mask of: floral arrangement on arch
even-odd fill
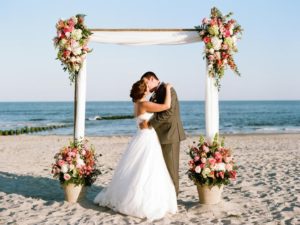
[[[238,51],[236,44],[237,40],[241,38],[242,30],[241,26],[234,20],[229,18],[234,14],[230,12],[230,13],[224,16],[223,17],[222,13],[215,7],[211,9],[211,14],[210,19],[204,18],[201,26],[197,26],[195,27],[199,32],[200,37],[205,44],[205,57],[207,61],[208,71],[210,76],[215,78],[215,84],[220,90],[220,80],[224,75],[225,69],[229,66],[238,76],[240,73],[235,62],[233,58],[233,54]]]
[[[97,177],[101,172],[97,167],[96,162],[97,160],[93,146],[88,147],[87,143],[87,139],[83,141],[71,142],[69,146],[64,147],[54,156],[55,162],[52,166],[52,173],[54,178],[58,178],[62,184],[66,185],[70,183],[77,185],[82,185],[89,186],[94,183]]]
[[[86,57],[87,53],[92,52],[87,46],[89,38],[92,33],[86,27],[84,24],[84,19],[85,15],[79,14],[68,19],[66,20],[61,19],[57,22],[56,26],[57,32],[57,36],[53,38],[55,48],[58,48],[57,59],[60,60],[64,70],[69,72],[71,82],[75,81],[76,76],[79,72]]]
[[[187,173],[189,177],[195,184],[200,185],[209,185],[207,186],[216,185],[221,186],[222,184],[226,185],[230,183],[230,180],[235,180],[237,176],[237,167],[234,160],[230,149],[224,147],[224,138],[220,143],[218,140],[218,136],[217,134],[211,144],[205,141],[203,137],[201,136],[198,144],[190,146],[189,150],[189,154],[191,158],[189,162],[189,169]]]

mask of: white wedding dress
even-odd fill
[[[152,221],[163,217],[168,213],[176,213],[177,209],[177,199],[175,189],[164,160],[158,137],[154,129],[140,129],[138,125],[141,121],[150,119],[153,113],[144,113],[136,118],[138,130],[134,137],[132,139],[118,164],[113,176],[111,183],[98,194],[93,201],[101,206],[106,206],[116,211],[124,214],[141,218],[146,218]]]

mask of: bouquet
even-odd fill
[[[57,58],[61,61],[64,71],[68,70],[70,77],[71,82],[74,82],[76,76],[79,72],[86,57],[87,53],[92,52],[87,46],[88,41],[89,37],[92,33],[88,30],[84,24],[84,15],[79,14],[74,16],[69,19],[65,20],[60,19],[56,25],[57,32],[57,36],[53,39],[55,48],[58,48]]]
[[[237,176],[237,167],[234,160],[230,149],[224,147],[224,138],[220,143],[218,140],[218,136],[216,135],[212,144],[205,141],[203,137],[201,136],[198,144],[196,145],[190,146],[189,153],[191,159],[188,164],[189,164],[188,176],[195,184],[202,185],[207,185],[209,186],[216,185],[220,186],[229,184],[231,180],[235,180]]]
[[[54,156],[55,162],[52,166],[52,171],[53,177],[58,178],[62,184],[67,184],[72,183],[76,185],[81,185],[90,186],[96,180],[97,176],[101,174],[101,170],[97,169],[96,161],[97,161],[95,153],[93,146],[88,147],[87,140],[77,142],[70,142],[69,146],[64,147]]]
[[[194,27],[199,31],[200,36],[205,45],[205,57],[207,61],[208,71],[210,76],[215,78],[215,84],[220,90],[220,80],[223,76],[226,68],[228,65],[236,74],[240,75],[240,74],[233,58],[233,53],[238,51],[236,44],[242,33],[242,29],[240,25],[234,20],[230,19],[232,12],[224,16],[223,17],[222,13],[215,7],[211,9],[211,14],[210,19],[204,18],[202,21],[202,25]]]

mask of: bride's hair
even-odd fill
[[[144,80],[140,80],[136,82],[132,85],[132,87],[130,93],[130,97],[131,97],[133,102],[135,102],[143,97],[145,93],[147,90],[147,86]]]

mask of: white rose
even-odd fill
[[[62,173],[67,173],[68,171],[68,166],[69,165],[66,164],[62,165],[61,170]]]
[[[217,37],[213,37],[211,40],[213,45],[214,50],[220,50],[222,42],[222,40]]]
[[[212,48],[210,48],[209,51],[210,54],[213,54],[214,53],[214,49]]]
[[[196,166],[195,171],[196,173],[200,173],[201,171],[201,167],[200,166]]]
[[[72,163],[69,167],[70,170],[73,170],[75,167]]]
[[[76,157],[77,166],[80,167],[85,165],[84,161],[81,159],[79,154],[77,154]],[[78,68],[79,70],[79,65]],[[77,66],[76,64],[75,66]]]
[[[80,40],[82,37],[82,30],[80,29],[74,29],[71,35],[73,39],[78,40]]]
[[[73,16],[72,19],[75,24],[78,22],[77,17]]]
[[[60,48],[61,47],[64,47],[67,42],[67,40],[65,39],[61,39],[59,43]]]
[[[238,37],[234,36],[232,37],[233,45],[236,46],[237,38]]]
[[[75,57],[71,57],[70,60],[71,62],[75,62],[76,60],[76,58]]]
[[[79,47],[72,49],[73,54],[76,55],[80,55],[81,53],[81,48]]]
[[[225,164],[223,163],[217,163],[215,167],[215,170],[220,171],[225,171]]]
[[[211,64],[208,65],[208,70],[211,70],[213,67],[213,65]]]
[[[209,168],[204,168],[202,171],[202,175],[205,179],[207,176],[208,175],[209,175],[211,171]]]

